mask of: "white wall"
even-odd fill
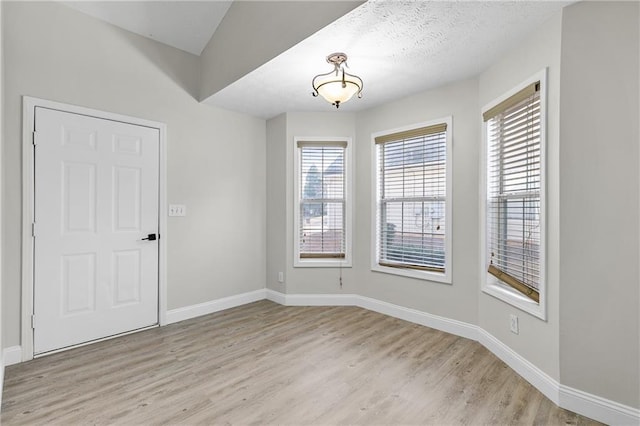
[[[479,325],[556,380],[559,380],[559,363],[558,359],[559,343],[559,242],[559,123],[561,19],[561,14],[557,14],[532,34],[512,51],[479,76],[479,109],[510,90],[542,69],[548,66],[547,91],[547,123],[546,194],[547,198],[546,271],[547,317],[546,322],[514,308],[507,304],[484,293],[479,297]],[[509,314],[518,314],[520,332],[517,336],[509,331]],[[479,136],[478,143],[482,142]]]
[[[265,121],[200,104],[194,99],[198,85],[198,60],[195,56],[122,30],[89,17],[56,2],[9,2],[4,4],[4,42],[5,76],[3,163],[3,255],[4,267],[2,272],[4,347],[20,344],[20,278],[21,182],[21,96],[28,95],[167,123],[168,141],[168,202],[187,204],[187,217],[168,219],[168,308],[172,309],[263,288],[266,274],[266,247]]]
[[[640,409],[640,389],[639,222],[640,166],[639,160],[640,22],[640,6],[638,2],[583,2],[566,8],[563,16],[561,77],[560,176],[560,279],[560,376],[562,383]]]

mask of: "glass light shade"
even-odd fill
[[[336,75],[333,72],[331,75],[318,78],[315,83],[318,92],[324,99],[333,104],[346,102],[355,94],[360,90],[362,83],[359,78],[345,74],[344,81],[344,88],[342,79],[340,75]]]
[[[340,104],[345,102],[352,98],[355,93],[358,97],[362,97],[363,81],[357,76],[349,74],[345,71],[347,55],[343,53],[337,52],[327,56],[327,62],[334,65],[334,70],[328,73],[318,75],[312,79],[312,84],[313,90],[312,95],[316,96],[320,95],[331,104],[339,108]]]

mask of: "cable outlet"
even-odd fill
[[[283,283],[284,281],[284,276],[283,272],[278,272],[278,281],[279,283]]]
[[[510,331],[515,334],[519,334],[519,329],[518,316],[513,314],[511,314],[510,317]]]

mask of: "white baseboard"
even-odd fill
[[[3,356],[4,366],[8,366],[22,362],[22,350],[21,346],[17,345],[13,346],[3,349]]]
[[[375,299],[354,294],[284,294],[267,288],[267,299],[286,306],[356,306],[376,312],[450,333],[475,340],[477,340],[477,327],[458,321],[430,314],[420,311],[385,302]]]
[[[189,306],[175,309],[167,311],[166,318],[167,324],[170,324],[227,309],[266,299],[266,289],[261,289],[254,291],[240,294]]]
[[[352,294],[285,294],[272,290],[268,289],[266,298],[277,303],[288,306],[356,306],[357,299],[359,296]]]
[[[478,327],[461,321],[454,320],[413,309],[404,307],[375,299],[356,295],[356,306],[407,321],[425,326],[456,335],[474,340],[478,340]]]
[[[551,377],[488,332],[478,327],[479,336],[478,341],[480,343],[531,384],[549,399],[557,405],[559,405],[559,383]]]
[[[559,385],[559,401],[558,406],[610,425],[640,425],[640,410],[591,394],[563,385]]]
[[[613,425],[640,425],[640,410],[575,389],[562,385],[488,332],[478,326],[412,309],[356,294],[343,295],[327,294],[285,294],[268,289],[266,293],[267,299],[286,306],[356,306],[366,309],[477,341],[489,350],[558,406],[601,422]]]
[[[281,305],[285,305],[286,306],[288,305],[286,301],[286,295],[283,293],[270,289],[266,289],[266,299],[272,301]]]

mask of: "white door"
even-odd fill
[[[34,353],[38,354],[153,325],[158,323],[158,241],[147,235],[158,235],[159,171],[159,130],[152,128],[44,108],[35,107],[35,187],[34,264]]]

